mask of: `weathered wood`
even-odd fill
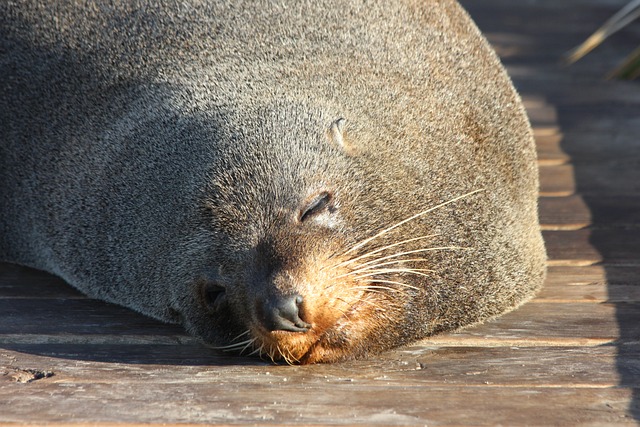
[[[112,305],[89,299],[85,301],[69,300],[64,305],[52,304],[50,300],[35,300],[31,307],[28,300],[11,299],[0,302],[18,303],[14,311],[5,311],[7,303],[2,306],[4,324],[0,326],[0,343],[11,348],[24,348],[65,344],[69,346],[88,345],[179,345],[183,344],[196,345],[196,341],[189,337],[178,327],[160,323]],[[640,314],[639,305],[634,303],[617,304],[605,303],[600,304],[556,301],[546,302],[542,299],[525,305],[519,309],[495,320],[457,333],[434,337],[430,342],[440,345],[513,345],[585,345],[615,342],[620,337],[619,324],[625,323],[625,334],[640,336]]]
[[[329,378],[324,381],[310,380],[303,376],[293,379],[291,375],[274,375],[275,369],[270,368],[254,376],[254,383],[238,382],[223,375],[212,375],[209,382],[163,384],[156,388],[142,382],[117,386],[100,383],[54,383],[55,377],[21,386],[42,397],[36,400],[22,398],[23,394],[4,388],[0,391],[0,397],[13,412],[0,414],[0,420],[18,422],[24,420],[21,415],[28,414],[32,422],[56,422],[73,420],[77,422],[139,422],[158,423],[169,422],[289,424],[382,425],[462,425],[531,424],[532,419],[540,425],[564,425],[589,422],[610,423],[631,422],[624,412],[634,390],[604,387],[569,388],[479,385],[475,386],[449,386],[442,381],[436,386],[411,386],[385,381],[383,377],[378,381],[360,381],[352,375],[337,379]]]
[[[541,165],[540,170],[540,195],[547,197],[559,197],[568,196],[574,194],[576,190],[573,167],[574,166],[568,164],[566,165],[547,166]]]
[[[523,98],[523,102],[531,123],[535,127],[548,127],[556,125],[558,119],[556,110],[554,106],[546,102],[542,97],[538,96],[529,95],[524,97]]]
[[[541,226],[543,230],[574,230],[584,228],[592,223],[592,215],[590,210],[581,196],[577,195],[563,197],[541,197],[539,200],[539,213]]]
[[[597,195],[587,196],[577,194],[572,196],[562,197],[541,197],[539,201],[539,211],[541,224],[544,230],[569,230],[582,228],[592,225],[598,228],[613,228],[636,229],[640,228],[640,197]]]
[[[203,422],[261,422],[264,415],[273,423],[305,422],[383,424],[410,421],[427,423],[433,420],[456,423],[497,409],[490,400],[499,399],[506,418],[515,423],[511,410],[529,408],[531,396],[539,400],[533,405],[542,407],[550,397],[559,405],[569,405],[562,396],[578,399],[568,408],[577,408],[574,417],[601,401],[610,405],[605,422],[611,414],[624,412],[623,402],[628,398],[610,394],[618,383],[619,377],[614,362],[617,350],[611,347],[591,348],[432,348],[413,346],[372,360],[306,367],[250,365],[214,366],[172,366],[117,364],[66,363],[62,360],[16,354],[5,355],[0,365],[10,365],[0,390],[0,400],[11,405],[11,413],[0,413],[0,419],[14,421],[21,414],[29,414],[33,421],[77,420],[175,422],[197,420]],[[16,358],[21,358],[22,367],[45,367],[54,372],[54,376],[27,384],[20,384],[10,378]],[[39,409],[35,415],[22,397],[27,393],[40,393],[48,398],[39,402]],[[629,365],[624,369],[637,370],[638,347],[629,348]],[[378,409],[371,404],[380,393],[391,393],[388,399],[383,399]],[[412,419],[391,417],[371,418],[372,414],[393,414],[409,415]],[[462,412],[455,394],[461,394],[469,401]],[[153,410],[138,412],[136,408],[162,408],[161,414]],[[291,418],[294,411],[304,419]],[[493,423],[496,419],[487,417],[487,422]]]
[[[573,266],[581,266],[594,264],[603,260],[602,256],[598,251],[590,242],[592,230],[586,230],[564,231],[543,231],[543,235],[547,249],[548,259],[548,264],[552,266],[558,265]]]
[[[16,265],[7,263],[0,263],[0,299],[19,298],[28,298],[32,299],[47,298],[82,299],[87,298],[82,294],[73,288],[61,279],[45,272]]]
[[[7,351],[0,354],[0,384],[19,392],[28,372],[45,372],[50,375],[36,380],[32,374],[31,382],[63,384],[99,383],[106,384],[133,385],[143,382],[150,387],[183,382],[189,384],[227,382],[254,384],[262,382],[260,376],[268,371],[274,381],[286,379],[294,384],[322,385],[328,382],[338,382],[348,378],[363,384],[368,382],[375,386],[384,383],[396,386],[480,385],[489,384],[493,386],[551,387],[566,386],[583,388],[600,387],[614,387],[620,383],[620,373],[616,364],[619,349],[615,346],[579,347],[439,347],[415,345],[389,352],[374,358],[331,365],[320,365],[305,367],[274,366],[258,359],[236,358],[201,358],[199,363],[183,363],[176,357],[170,359],[173,348],[157,349],[168,357],[161,365],[151,361],[144,363],[93,363],[81,360],[73,364],[64,359]],[[628,345],[624,350],[627,357],[623,369],[632,371],[640,367],[640,348],[636,345]],[[145,348],[132,349],[139,360],[145,360]],[[640,386],[637,379],[631,386]]]
[[[567,345],[582,345],[590,339],[597,343],[612,342],[619,338],[618,322],[624,322],[630,326],[627,332],[640,333],[640,311],[637,304],[597,304],[536,300],[507,315],[456,334],[443,335],[444,338],[434,338],[436,343],[463,343],[470,339],[475,343],[480,336],[485,344],[497,340],[499,345],[526,341],[546,343],[564,340]],[[66,345],[70,346],[85,345],[181,345],[188,344],[193,345],[197,342],[186,335],[181,329],[145,318],[137,319],[135,313],[116,322],[112,319],[121,317],[123,310],[95,302],[92,306],[94,320],[82,321],[87,312],[83,310],[70,313],[69,318],[78,322],[75,326],[68,321],[59,321],[56,316],[62,313],[55,311],[45,313],[29,312],[12,315],[11,323],[2,327],[0,334],[0,345],[25,348],[31,345]],[[105,319],[104,324],[95,323],[94,319]],[[21,323],[28,324],[28,329],[22,328]],[[8,316],[3,316],[3,320],[8,320]]]
[[[640,302],[640,267],[623,267],[596,265],[584,267],[550,267],[545,285],[534,300],[545,302],[577,302],[592,303],[611,302],[615,303],[624,302]]]
[[[553,134],[549,135],[536,135],[536,143],[539,165],[546,166],[554,166],[569,163],[570,159],[569,155],[565,153],[561,146],[563,138],[562,134]]]
[[[497,346],[514,345],[533,346],[550,345],[571,346],[598,345],[617,342],[621,336],[620,327],[624,328],[624,336],[640,337],[640,303],[622,303],[618,304],[608,303],[591,304],[587,303],[548,303],[541,301],[533,301],[508,314],[480,325],[466,329],[456,333],[439,335],[427,341],[436,345]]]

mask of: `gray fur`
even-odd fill
[[[453,1],[343,2],[338,0],[227,2],[193,0],[176,2],[116,1],[109,5],[77,5],[72,1],[26,0],[0,3],[0,259],[50,271],[89,295],[126,306],[167,322],[181,322],[189,331],[221,346],[246,329],[247,301],[269,292],[254,259],[267,253],[291,263],[308,256],[343,249],[413,214],[474,190],[485,190],[436,210],[401,228],[401,238],[438,233],[433,245],[469,248],[429,252],[432,279],[411,278],[421,291],[389,297],[389,316],[371,320],[372,328],[365,337],[331,337],[347,350],[340,357],[357,357],[495,316],[520,304],[538,289],[544,277],[545,254],[537,219],[537,171],[535,149],[522,105],[499,61],[466,13]],[[292,221],[307,198],[326,187],[335,193],[337,210],[304,226]],[[210,279],[226,285],[229,302],[215,314],[201,307],[195,283]],[[391,233],[376,244],[392,244],[400,235]]]

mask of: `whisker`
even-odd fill
[[[231,340],[231,342],[235,341],[242,337],[242,336],[246,335],[250,333],[250,330],[246,330],[246,331],[240,334]]]
[[[367,266],[362,268],[358,268],[347,273],[331,278],[331,279],[335,279],[348,276],[350,275],[359,273],[363,271],[369,271],[375,268],[388,265],[396,264],[404,262],[414,262],[429,261],[428,259],[422,258],[415,258],[411,259],[402,259],[389,261],[382,263]],[[424,270],[427,271],[434,271],[432,270]]]
[[[432,235],[427,235],[408,239],[381,247],[366,253],[355,258],[344,261],[338,264],[331,267],[331,269],[339,268],[340,267],[352,263],[361,259],[366,258],[390,248],[405,244],[410,242],[433,237],[440,235],[438,234],[430,234]]]
[[[380,292],[377,290],[386,290],[396,292],[403,292],[403,290],[394,288],[393,287],[383,286],[369,285],[371,286],[353,287],[355,288],[359,288],[375,293],[380,293],[384,294],[384,292]],[[377,282],[371,281],[371,283],[375,283]]]
[[[353,277],[357,279],[388,273],[407,273],[414,274],[426,277],[432,277],[424,272],[434,272],[434,270],[422,269],[380,269],[376,270],[368,270],[372,272],[355,276]]]
[[[431,260],[424,258],[411,258],[409,259],[403,259],[388,261],[384,263],[376,264],[375,263],[372,267],[375,267],[392,264],[404,262],[426,262]],[[368,267],[366,268],[372,268]]]
[[[260,347],[259,347],[249,354],[248,356],[252,356],[256,354],[257,353],[261,356],[263,354],[262,352],[264,348],[264,344],[261,344]]]
[[[418,291],[420,290],[420,288],[401,282],[392,281],[386,280],[379,280],[375,279],[377,280],[366,281],[364,282],[377,283],[381,283],[394,284]]]
[[[271,360],[273,362],[271,363],[276,363],[274,358],[274,354],[273,345],[270,345],[267,354]]]
[[[289,357],[291,354],[289,349],[287,349],[287,351],[289,354],[289,356],[283,352],[278,343],[276,346],[276,347],[278,355],[289,365],[293,365],[293,363]]]
[[[445,247],[441,247],[425,248],[408,251],[398,253],[379,258],[375,260],[369,261],[365,263],[360,264],[359,268],[366,266],[371,265],[379,261],[383,261],[383,260],[395,258],[405,255],[416,253],[427,252],[439,250],[455,250],[462,249],[460,250],[468,249],[472,249],[468,247],[448,246]]]
[[[213,346],[212,348],[216,349],[217,350],[225,350],[230,351],[238,349],[244,346],[249,343],[251,343],[256,340],[253,338],[238,343],[234,343],[229,345],[223,346]]]
[[[362,302],[370,305],[371,306],[372,306],[380,311],[387,311],[383,307],[372,301],[370,301],[367,299],[360,299],[359,302]],[[376,293],[381,293],[379,292],[373,292]]]
[[[292,361],[291,363],[290,360],[296,361],[294,362],[298,363],[300,362],[299,358],[297,358],[292,354],[290,349],[287,349],[288,355],[289,353],[289,358],[285,359],[289,365],[293,365]]]
[[[478,189],[456,197],[445,202],[439,204],[433,207],[418,213],[395,224],[366,239],[355,245],[342,254],[345,255],[358,249],[375,239],[404,224],[426,214],[444,206],[455,202],[459,200],[472,195],[479,192],[484,191],[484,189]]]
[[[252,340],[247,343],[248,344],[241,349],[243,350],[240,350],[239,354],[241,354],[253,345],[256,340],[256,338],[253,338]]]

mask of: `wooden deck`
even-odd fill
[[[602,76],[640,42],[640,24],[626,30],[570,69],[557,64],[562,53],[578,43],[627,0],[573,0],[559,1],[467,0],[463,2],[503,58],[528,108],[537,138],[541,169],[540,212],[550,257],[548,284],[534,301],[495,321],[454,334],[444,335],[364,361],[300,367],[276,366],[257,360],[221,356],[204,347],[177,328],[161,324],[119,307],[86,298],[58,279],[37,271],[5,264],[0,266],[0,423],[180,423],[298,425],[571,425],[638,424],[640,413],[640,83],[602,81]]]

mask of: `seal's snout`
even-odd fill
[[[261,319],[265,328],[271,332],[276,331],[305,332],[312,328],[310,324],[301,319],[301,309],[304,299],[301,295],[289,295],[285,296],[270,297],[266,302],[261,305]]]

